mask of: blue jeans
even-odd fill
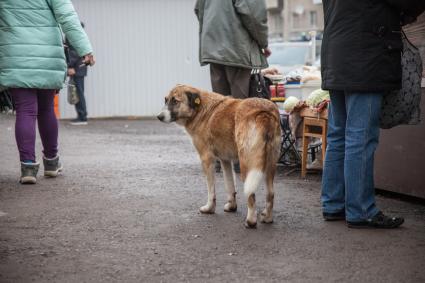
[[[341,91],[330,91],[331,99],[328,124],[327,146],[322,183],[322,202],[323,212],[334,213],[345,210],[347,221],[354,222],[363,221],[376,215],[378,211],[375,202],[374,179],[373,175],[374,167],[374,154],[379,141],[379,120],[383,93],[352,93]]]
[[[79,101],[75,106],[79,121],[86,121],[87,119],[87,111],[85,98],[84,91],[84,81],[85,77],[83,76],[74,76],[75,86],[76,84],[77,92],[79,97]]]

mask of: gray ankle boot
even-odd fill
[[[60,172],[61,172],[63,168],[61,163],[59,160],[59,156],[58,154],[55,158],[51,159],[49,159],[45,157],[43,157],[44,171],[44,176],[49,177],[57,177]]]
[[[27,163],[21,162],[21,174],[20,183],[25,184],[36,184],[36,177],[39,169],[40,163]]]

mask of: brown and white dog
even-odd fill
[[[208,190],[208,200],[206,205],[200,208],[201,213],[211,214],[215,212],[216,204],[215,179],[215,161],[220,160],[224,172],[225,186],[227,193],[227,202],[224,207],[225,212],[235,212],[237,208],[235,186],[231,162],[240,160],[241,178],[244,183],[244,191],[248,198],[248,213],[245,226],[249,228],[255,228],[257,223],[257,216],[255,198],[255,193],[261,182],[265,180],[267,188],[266,206],[261,215],[261,223],[273,223],[272,213],[274,198],[273,182],[280,149],[281,133],[279,112],[275,104],[265,99],[255,98],[241,100],[223,96],[219,94],[203,91],[189,86],[179,85],[170,91],[169,95],[165,99],[165,106],[157,118],[163,122],[169,123],[174,122],[183,126],[192,138],[193,143],[199,154],[204,172],[207,178]]]

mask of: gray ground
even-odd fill
[[[64,174],[56,179],[40,179],[36,186],[22,186],[17,183],[19,172],[17,152],[14,141],[13,117],[1,115],[0,122],[0,282],[234,282],[425,282],[425,207],[387,198],[378,197],[378,204],[386,212],[404,216],[407,221],[402,229],[389,231],[375,230],[349,230],[343,222],[331,223],[322,221],[319,198],[320,184],[318,176],[310,175],[307,180],[300,179],[297,173],[287,177],[281,168],[276,180],[275,223],[270,225],[259,224],[257,230],[246,230],[243,225],[246,209],[244,193],[238,194],[238,212],[234,214],[223,213],[225,198],[221,173],[218,181],[217,213],[213,215],[200,215],[197,209],[206,202],[206,186],[197,156],[187,135],[175,125],[167,125],[154,121],[132,121],[116,120],[91,122],[88,127],[72,127],[63,122],[60,131],[61,152],[65,166]],[[263,187],[257,197],[260,209],[265,204]],[[37,152],[42,151],[38,142]]]

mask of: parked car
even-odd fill
[[[301,67],[305,65],[315,65],[320,64],[320,53],[321,41],[316,41],[316,47],[314,50],[314,41],[309,41],[307,42],[278,42],[270,43],[269,47],[272,51],[272,55],[268,58],[269,66],[277,69],[284,75],[293,70]]]

